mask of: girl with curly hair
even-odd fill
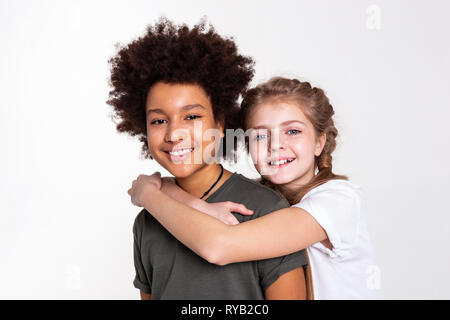
[[[312,86],[307,82],[276,77],[248,91],[245,95],[241,107],[241,125],[249,132],[247,145],[256,168],[261,175],[260,183],[277,190],[287,198],[292,207],[278,210],[259,218],[241,223],[229,222],[229,212],[206,206],[201,212],[187,206],[198,207],[198,200],[191,197],[165,177],[162,186],[159,173],[140,177],[129,191],[133,202],[137,198],[165,228],[187,246],[212,263],[223,266],[238,262],[270,258],[295,252],[307,248],[310,265],[314,299],[380,299],[379,275],[365,217],[365,208],[361,190],[344,176],[332,173],[332,154],[336,146],[335,140],[338,132],[333,121],[334,110],[323,90]],[[154,199],[163,199],[163,205]]]
[[[218,159],[232,160],[236,148],[229,148],[224,131],[238,128],[240,119],[237,99],[245,90],[254,73],[252,59],[238,54],[236,45],[232,39],[225,39],[215,32],[213,27],[207,28],[203,22],[191,29],[185,25],[177,26],[165,19],[161,19],[158,23],[148,28],[144,36],[121,48],[111,60],[111,91],[108,103],[114,108],[115,114],[120,121],[117,125],[118,131],[138,136],[143,145],[142,150],[145,156],[155,160],[172,174],[183,193],[199,201],[202,205],[196,208],[201,210],[204,204],[223,209],[224,203],[241,203],[227,210],[243,213],[239,220],[244,221],[253,219],[272,211],[288,207],[287,201],[272,189],[223,168]],[[143,209],[136,218],[133,226],[134,242],[134,260],[136,275],[133,284],[139,290],[143,299],[303,299],[306,294],[303,266],[307,263],[304,253],[300,251],[263,260],[236,263],[221,267],[207,261],[184,246],[163,227],[147,210]],[[150,197],[162,206],[166,205],[166,194],[157,199],[159,189]],[[173,212],[168,202],[167,212]],[[140,205],[139,200],[135,200],[135,204]]]

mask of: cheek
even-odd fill
[[[152,146],[154,146],[156,142],[158,139],[156,137],[155,130],[153,130],[147,129],[147,138],[149,150]]]
[[[314,151],[314,145],[310,143],[305,141],[302,141],[295,144],[292,144],[292,148],[291,149],[295,154],[298,160],[298,164],[303,167],[308,167],[313,164],[315,160]]]
[[[212,117],[205,116],[198,120],[194,120],[191,124],[190,130],[192,138],[199,143],[203,145],[207,145],[214,142],[216,138],[220,139],[220,131],[218,127],[216,127],[215,123]]]
[[[218,148],[220,143],[221,137],[221,132],[219,129],[215,128],[209,128],[209,129],[202,132],[194,133],[193,135],[194,143],[194,147],[200,147],[200,145],[203,150],[212,150]]]
[[[249,144],[249,149],[252,160],[255,165],[257,169],[262,167],[265,166],[265,163],[268,156],[267,147],[266,143],[260,142],[254,142]]]
[[[164,142],[165,138],[165,133],[163,129],[161,128],[150,128],[152,129],[147,129],[147,137],[148,147],[150,151],[158,149],[159,145]]]

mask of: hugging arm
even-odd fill
[[[248,209],[243,205],[228,201],[216,203],[209,203],[203,200],[194,197],[176,185],[173,178],[166,177],[162,179],[161,190],[167,195],[176,200],[187,205],[188,206],[204,213],[206,213],[214,217],[227,224],[238,224],[239,222],[231,212],[232,211],[245,215],[249,215],[253,214],[253,211]]]
[[[265,259],[282,256],[299,251],[313,244],[327,239],[326,232],[310,214],[301,208],[294,207],[281,209],[252,220],[235,225],[228,225],[205,213],[176,200],[164,193],[164,185],[161,190],[154,186],[149,186],[146,195],[143,200],[143,205],[171,234],[197,254],[211,263],[222,265],[239,262]]]

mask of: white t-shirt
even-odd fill
[[[327,182],[309,191],[296,206],[303,209],[313,216],[326,232],[333,247],[332,251],[320,242],[307,248],[311,267],[314,295],[314,299],[381,299],[381,289],[380,270],[375,261],[375,252],[371,242],[365,215],[366,209],[361,188],[345,180],[336,179]]]

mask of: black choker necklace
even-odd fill
[[[218,178],[214,183],[203,195],[200,199],[202,199],[207,195],[208,195],[210,191],[214,188],[221,178],[223,174],[223,172],[224,170],[222,165],[220,164],[219,164],[221,168],[221,172]],[[176,185],[180,187],[181,189],[181,187],[178,183],[176,179],[175,180]]]

